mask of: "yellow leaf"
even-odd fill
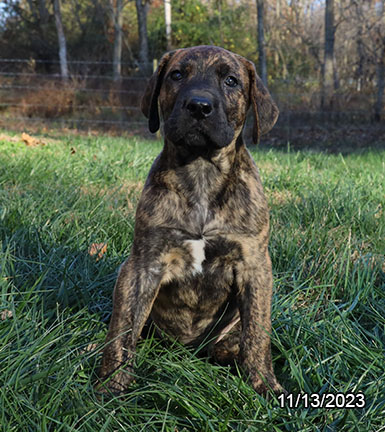
[[[107,243],[92,243],[89,248],[88,251],[89,255],[92,256],[96,256],[96,261],[99,261],[107,251]]]

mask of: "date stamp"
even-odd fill
[[[364,393],[360,392],[356,393],[325,393],[321,394],[315,393],[303,393],[293,394],[295,393],[282,394],[277,397],[281,408],[287,407],[290,408],[321,408],[328,409],[341,408],[345,409],[364,408],[366,404]]]

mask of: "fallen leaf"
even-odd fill
[[[13,316],[13,314],[11,310],[2,310],[0,316],[0,320],[3,321],[7,319],[8,318],[12,318]]]
[[[377,206],[374,216],[376,219],[380,219],[382,216],[383,215],[383,211],[381,203]]]
[[[11,136],[7,134],[0,134],[0,141],[16,142],[20,142],[20,140],[19,138],[15,136]]]
[[[45,142],[39,139],[33,137],[26,133],[22,133],[21,137],[23,142],[27,145],[25,146],[34,147],[39,146],[39,145],[43,146],[46,145]]]
[[[81,349],[80,348],[80,353],[83,354],[91,352],[96,350],[97,348],[102,349],[103,347],[101,346],[99,347],[99,344],[95,343],[90,343],[92,344],[89,344],[85,347]]]
[[[88,250],[89,255],[92,256],[96,256],[96,261],[99,261],[107,251],[107,243],[95,243],[91,244]]]

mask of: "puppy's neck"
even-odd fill
[[[238,164],[237,159],[245,148],[241,137],[239,137],[227,146],[222,148],[204,152],[191,152],[191,150],[185,147],[176,146],[171,142],[166,139],[164,148],[159,158],[158,170],[160,168],[157,181],[166,188],[182,194],[189,201],[203,204],[208,202],[208,197],[222,190],[228,182],[234,181],[234,169]],[[180,185],[176,188],[175,189],[175,185]]]
[[[193,167],[197,169],[204,167],[209,169],[210,165],[217,170],[217,174],[227,175],[230,171],[234,163],[240,147],[244,146],[241,134],[240,134],[227,146],[220,148],[213,148],[209,146],[205,147],[193,147],[180,145],[176,145],[166,138],[163,151],[162,152],[162,164],[165,168],[173,170],[180,170],[184,168],[189,169]]]

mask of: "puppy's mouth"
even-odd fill
[[[190,118],[184,119],[171,116],[164,122],[164,131],[165,137],[177,146],[181,146],[197,148],[207,148],[218,149],[226,146],[230,144],[233,138],[233,131],[229,128],[227,124],[222,126],[220,121],[199,121]]]
[[[199,147],[207,147],[214,148],[218,147],[217,143],[213,141],[209,134],[205,130],[201,130],[201,128],[195,128],[188,131],[175,142],[176,146]]]

